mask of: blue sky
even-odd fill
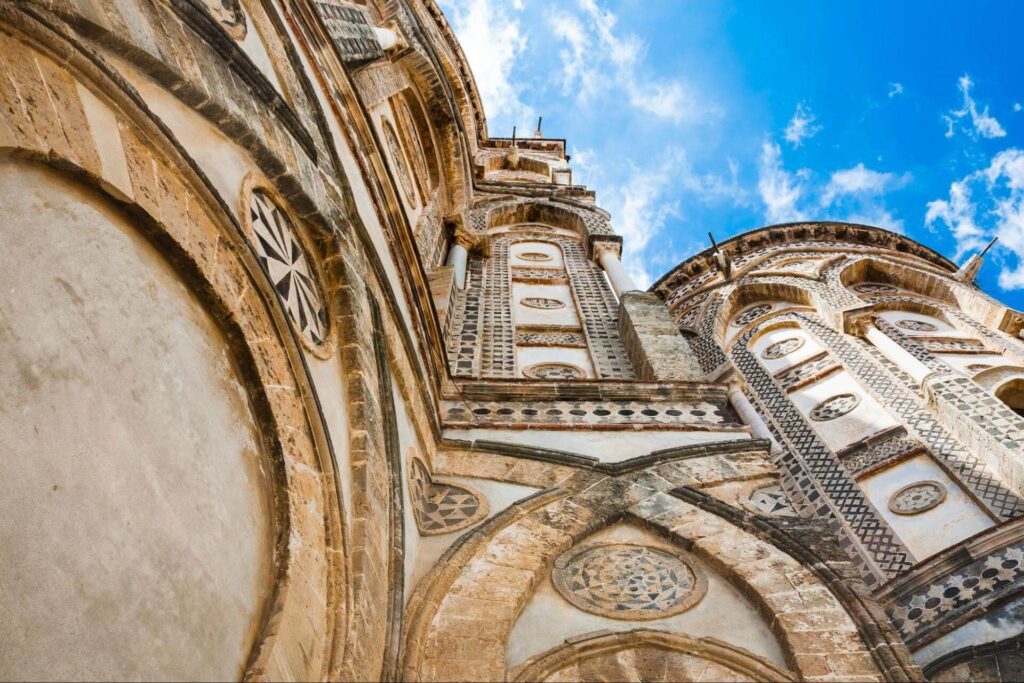
[[[959,262],[997,234],[1001,239],[981,274],[982,287],[1013,306],[1024,309],[1024,51],[1019,49],[1019,28],[1024,22],[1024,3],[1014,2],[728,2],[665,0],[441,0],[475,72],[493,136],[510,135],[513,124],[528,133],[542,114],[546,136],[568,138],[576,181],[591,187],[625,239],[624,263],[641,284],[648,284],[681,260],[707,246],[707,231],[721,239],[766,224],[806,219],[852,220],[903,232]]]

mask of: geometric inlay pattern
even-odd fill
[[[755,512],[769,515],[791,517],[796,517],[797,515],[792,503],[779,484],[760,485],[750,491],[745,500],[740,500],[747,508]]]
[[[762,358],[769,360],[774,360],[779,359],[797,350],[803,346],[805,342],[802,338],[791,337],[774,343],[768,346],[762,353]]]
[[[928,322],[919,320],[907,319],[903,319],[896,322],[896,326],[906,330],[922,332],[933,332],[938,330],[938,327]]]
[[[898,291],[897,288],[887,284],[877,283],[862,283],[854,286],[853,290],[860,293],[869,293],[892,292]]]
[[[734,326],[741,327],[755,320],[771,311],[773,307],[771,304],[763,303],[749,307],[737,316],[732,323]]]
[[[432,535],[448,533],[462,529],[472,525],[487,515],[488,509],[486,498],[481,494],[466,487],[434,480],[425,466],[418,458],[410,457],[410,483],[409,492],[415,519],[420,535]]]
[[[810,413],[811,419],[817,421],[827,421],[835,419],[847,414],[857,407],[860,402],[860,397],[856,395],[848,393],[844,393],[828,398],[821,402],[812,409]]]
[[[553,583],[563,597],[579,609],[602,616],[625,620],[658,619],[682,612],[697,604],[707,591],[707,581],[703,573],[683,557],[650,547],[628,544],[609,544],[570,549],[556,560],[552,575]]]
[[[892,495],[888,504],[890,510],[896,514],[905,515],[916,515],[936,507],[942,503],[947,496],[947,489],[942,483],[935,481],[921,481],[904,486]]]
[[[551,380],[565,380],[582,379],[586,377],[586,373],[581,369],[571,364],[554,362],[540,363],[529,366],[523,369],[523,375],[528,378],[534,379]]]
[[[992,368],[993,366],[989,364],[980,363],[978,364],[974,364],[968,365],[966,369],[970,372],[975,373]]]
[[[307,341],[317,347],[325,341],[327,328],[326,308],[304,251],[294,233],[288,219],[273,203],[266,194],[255,189],[250,196],[250,215],[252,227],[255,234],[254,246],[259,260],[293,323]]]

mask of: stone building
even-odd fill
[[[0,679],[498,680],[1021,680],[1024,621],[1024,318],[975,288],[979,256],[961,267],[905,237],[857,224],[811,223],[755,229],[681,263],[646,292],[639,292],[619,263],[620,238],[590,191],[574,182],[563,139],[490,137],[469,66],[434,0],[6,0],[0,3],[0,209],[5,247],[0,277],[0,476]]]

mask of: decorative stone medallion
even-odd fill
[[[540,363],[529,366],[523,369],[523,373],[526,378],[548,380],[564,380],[583,379],[587,376],[584,371],[576,366],[566,363],[550,362],[548,363]]]
[[[757,304],[746,309],[737,316],[732,323],[735,326],[740,327],[744,326],[771,311],[773,307],[771,304],[764,303]]]
[[[548,254],[540,252],[523,252],[518,255],[519,259],[532,262],[544,262],[553,260],[552,256]]]
[[[993,366],[989,364],[981,363],[967,365],[967,369],[969,372],[976,373],[992,368]]]
[[[772,360],[777,360],[801,348],[805,342],[804,338],[792,337],[774,343],[765,348],[761,355],[763,359]]]
[[[315,347],[323,344],[327,334],[327,317],[324,303],[304,249],[295,234],[289,220],[264,192],[257,189],[251,192],[249,209],[256,253],[291,321],[306,341]]]
[[[854,291],[867,294],[889,292],[894,292],[898,291],[897,288],[891,285],[879,283],[861,283],[853,286]]]
[[[409,493],[413,508],[415,521],[420,534],[425,536],[448,533],[469,527],[485,517],[488,511],[487,499],[481,494],[463,486],[434,480],[425,466],[418,458],[410,456],[410,484]]]
[[[413,208],[417,207],[416,195],[412,177],[406,160],[406,156],[399,141],[395,130],[389,121],[384,120],[382,125],[385,142],[387,147],[404,193],[408,201]]]
[[[893,494],[889,501],[889,509],[896,514],[905,515],[916,515],[937,507],[947,498],[947,489],[941,482],[929,480],[914,483],[903,487]]]
[[[844,393],[829,398],[824,400],[815,406],[810,412],[811,419],[815,421],[828,421],[836,419],[849,413],[859,405],[860,401],[860,397],[854,394]]]
[[[939,328],[930,322],[913,319],[904,319],[897,321],[896,326],[902,329],[918,332],[935,332]]]
[[[566,600],[583,611],[615,619],[632,620],[660,619],[685,611],[698,603],[707,591],[707,577],[685,556],[665,552],[651,547],[621,543],[613,543],[572,548],[555,561],[552,577],[555,587]]]
[[[779,484],[769,484],[767,485],[757,485],[746,493],[745,500],[741,493],[741,503],[751,511],[763,514],[777,516],[793,517],[798,516],[790,500]]]
[[[545,310],[554,310],[564,308],[566,304],[562,301],[556,299],[544,297],[525,297],[520,300],[521,304],[526,307]]]

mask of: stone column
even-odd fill
[[[934,372],[912,355],[897,342],[876,327],[873,320],[866,320],[861,326],[861,334],[888,359],[913,377],[919,384],[923,384],[924,380]]]
[[[468,255],[467,247],[457,239],[451,246],[446,261],[446,265],[452,267],[454,271],[455,282],[458,289],[464,289],[466,280],[466,275]]]
[[[608,276],[609,280],[614,291],[619,298],[626,292],[639,290],[636,284],[622,266],[617,250],[610,247],[605,247],[598,252],[598,261]]]
[[[742,391],[737,387],[731,387],[729,393],[730,402],[743,422],[750,427],[754,435],[759,438],[768,440],[771,444],[771,452],[782,450],[765,423]]]

